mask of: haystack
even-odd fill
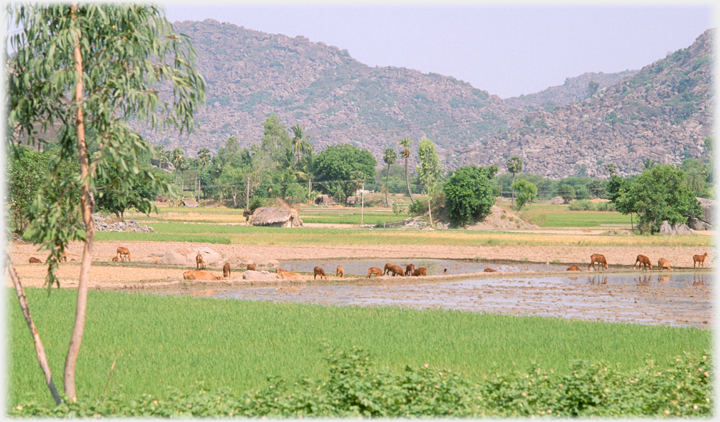
[[[329,195],[323,194],[317,196],[314,200],[314,204],[317,205],[337,205],[337,204],[333,197]]]
[[[287,227],[299,227],[303,225],[298,213],[295,209],[288,209],[268,207],[261,207],[256,209],[252,216],[250,218],[249,223],[254,226]]]
[[[187,207],[198,207],[198,204],[194,199],[190,198],[183,198],[182,201],[184,206]]]

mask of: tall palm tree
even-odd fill
[[[510,171],[513,175],[512,183],[514,184],[515,180],[515,174],[520,172],[522,169],[523,163],[521,159],[517,156],[511,156],[506,163],[509,173]],[[512,190],[512,195],[511,206],[514,206],[514,188],[511,184]]]
[[[296,157],[296,165],[299,161],[301,154],[306,154],[313,146],[307,141],[310,137],[303,134],[304,130],[304,127],[298,124],[291,127],[293,133],[293,137],[292,141],[293,151]]]
[[[405,169],[406,183],[408,194],[410,198],[412,203],[415,203],[411,193],[410,189],[408,171],[408,160],[410,156],[410,151],[409,147],[412,143],[412,139],[408,138],[404,138],[399,141],[400,145],[404,147],[403,156],[405,159]]]
[[[198,162],[202,167],[201,173],[204,172],[205,166],[210,163],[211,155],[210,150],[206,148],[202,148],[197,151]],[[198,197],[197,199],[199,203],[199,193],[201,190],[200,184],[198,184]],[[196,184],[198,183],[197,172],[196,174]],[[201,184],[201,177],[200,182]]]
[[[388,192],[389,188],[388,184],[389,172],[390,165],[395,163],[397,159],[397,152],[391,147],[389,147],[384,150],[383,161],[388,165],[386,175],[386,182],[385,187],[386,185],[385,198],[386,206],[389,206],[388,197]]]
[[[175,167],[175,185],[177,185],[177,171],[181,161],[185,153],[181,148],[174,148],[171,153],[172,161]]]

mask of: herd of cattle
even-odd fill
[[[423,267],[416,268],[412,263],[403,268],[397,264],[386,263],[384,269],[369,267],[367,279],[373,275],[380,276],[392,274],[392,276],[427,276],[427,269]],[[186,271],[183,275],[185,279],[195,280],[200,279],[219,280],[230,277],[231,268],[230,264],[226,262],[223,267],[223,278],[204,272],[206,265],[202,255],[199,252],[196,256],[196,271]],[[601,254],[592,254],[588,270],[592,267],[595,271],[599,269],[594,266],[597,262],[600,270],[609,268],[606,258]],[[125,247],[118,247],[116,255],[112,258],[112,262],[131,261],[130,251]],[[647,256],[639,254],[633,267],[652,270],[653,265]],[[708,255],[707,251],[702,255],[693,255],[693,268],[699,267],[704,268],[704,262]],[[658,270],[672,270],[672,264],[664,258],[658,258]],[[275,271],[283,278],[300,278],[299,274],[289,272],[279,268]],[[313,271],[313,280],[318,276],[325,279],[329,278],[323,268],[316,266]],[[337,278],[345,278],[345,272],[343,266],[337,266],[335,273]],[[255,265],[247,263],[246,270],[257,271]],[[28,263],[42,263],[39,259],[31,256]],[[60,260],[64,262],[68,261],[66,252],[62,252]],[[572,265],[566,271],[580,271],[579,267]],[[483,272],[498,272],[488,267]],[[442,272],[447,274],[447,268]]]

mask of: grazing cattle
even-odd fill
[[[709,253],[705,252],[704,255],[694,255],[693,258],[693,268],[696,268],[696,264],[700,263],[700,266],[704,268],[704,261],[708,254]]]
[[[206,265],[202,256],[199,252],[196,256],[196,260],[197,270],[203,269],[203,271],[206,267]]]
[[[66,252],[62,252],[60,258],[60,262],[66,262],[68,261],[67,254]]]
[[[29,259],[29,263],[31,264],[36,263],[41,263],[43,262],[39,259],[34,257],[30,257]]]
[[[127,261],[131,261],[131,258],[130,253],[128,249],[124,247],[118,247],[117,250],[117,255],[119,259],[123,261],[127,258]]]
[[[649,258],[646,256],[641,254],[637,256],[635,264],[634,263],[633,268],[635,268],[635,266],[639,266],[641,265],[643,270],[647,270],[648,265],[650,270],[652,270],[652,265]]]
[[[412,276],[417,276],[415,277],[422,276],[427,276],[427,271],[425,267],[419,267],[413,271]]]
[[[321,276],[321,280],[323,278],[327,279],[328,278],[324,271],[321,267],[317,266],[315,266],[313,272],[314,270],[314,280],[319,275]]]
[[[336,271],[336,276],[342,278],[344,278],[344,268],[341,266],[337,266]]]
[[[381,269],[374,267],[370,267],[368,271],[368,274],[367,278],[370,278],[372,274],[374,274],[379,277],[379,276],[383,276],[383,272]]]
[[[661,270],[665,269],[672,270],[672,267],[670,262],[664,258],[660,258],[658,262],[658,269]]]
[[[386,263],[383,273],[383,275],[391,273],[393,274],[393,277],[397,275],[404,276],[405,274],[404,270],[399,266],[394,264],[388,263]]]
[[[210,281],[221,280],[222,278],[218,276],[215,276],[209,272],[197,270],[189,270],[183,273],[183,278],[187,280],[208,280]]]
[[[575,265],[571,265],[573,266],[568,267],[566,271],[580,271],[580,268]]]
[[[604,255],[598,254],[592,254],[591,257],[591,263],[588,267],[588,271],[591,267],[596,270],[598,269],[595,267],[595,263],[599,263],[600,264],[600,268],[601,270],[604,266],[604,269],[608,269],[608,265]]]
[[[256,269],[256,266],[253,264],[247,264],[246,266],[246,270],[258,271]]]
[[[405,276],[409,276],[412,275],[415,268],[414,264],[410,263],[412,264],[407,265],[406,268],[405,272]]]
[[[498,271],[491,268],[487,267],[482,271],[487,272],[496,272]]]
[[[231,271],[230,264],[226,262],[223,267],[223,277],[226,278],[230,276]]]

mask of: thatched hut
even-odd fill
[[[190,198],[184,198],[183,197],[182,202],[185,207],[198,207],[198,204],[194,199]]]
[[[287,227],[301,227],[303,224],[296,209],[292,209],[265,207],[261,207],[256,209],[250,218],[249,223],[254,226]]]
[[[337,205],[336,201],[334,200],[332,196],[324,194],[322,194],[317,196],[314,200],[314,204],[317,205]]]

